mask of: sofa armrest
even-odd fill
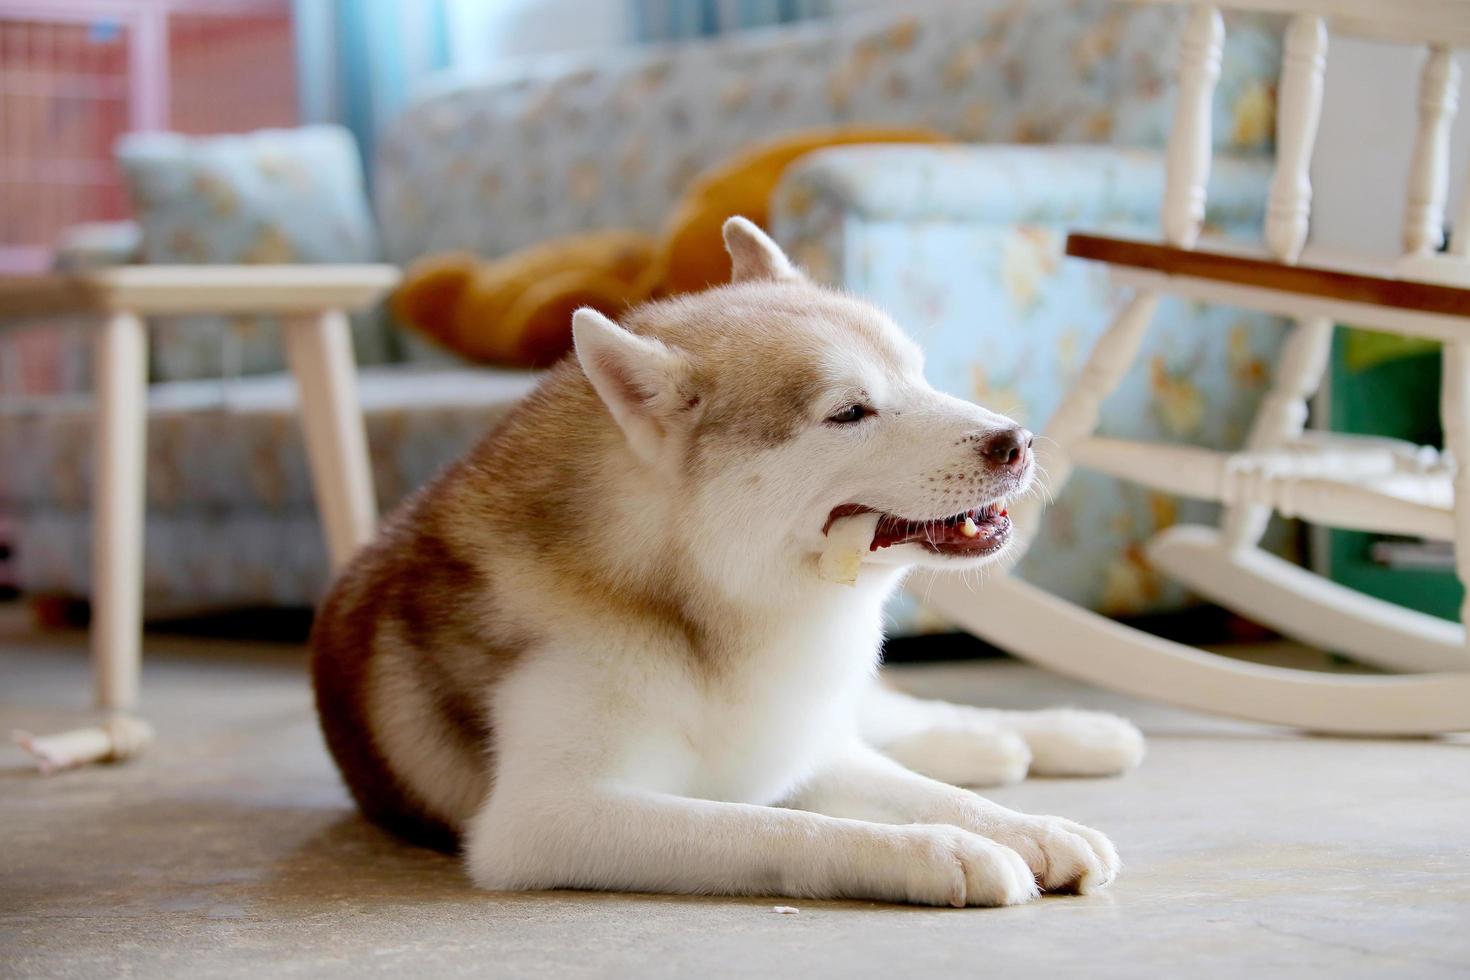
[[[771,222],[773,234],[815,279],[863,292],[883,273],[866,262],[866,241],[905,225],[932,243],[945,236],[941,229],[994,239],[1028,228],[1044,237],[1058,259],[1068,230],[1144,235],[1158,230],[1166,175],[1162,152],[1090,145],[878,145],[835,148],[810,154],[787,170],[772,199]],[[1213,236],[1251,240],[1259,238],[1272,166],[1268,158],[1216,155],[1208,189],[1206,226]]]
[[[108,222],[91,222],[74,225],[64,230],[58,243],[55,258],[55,268],[59,271],[79,271],[134,263],[140,260],[141,248],[141,230],[136,222],[129,220]]]
[[[787,171],[773,201],[773,212],[788,224],[818,205],[870,221],[938,221],[997,224],[1128,222],[1157,220],[1164,191],[1165,169],[1162,152],[1090,145],[959,145],[838,147],[810,154]],[[1266,158],[1216,155],[1209,185],[1207,224],[1236,227],[1262,217],[1272,162]]]

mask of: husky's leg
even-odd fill
[[[963,786],[995,785],[1018,780],[1028,774],[1059,776],[1112,776],[1137,765],[1145,754],[1142,734],[1129,721],[1111,714],[1062,708],[1038,711],[1004,711],[915,698],[876,681],[868,688],[859,711],[860,730],[866,741],[905,766],[945,782]]]
[[[1038,894],[1029,866],[1014,850],[953,825],[887,825],[774,807],[701,800],[600,786],[517,786],[500,784],[468,828],[465,847],[468,870],[477,885],[491,889],[583,888],[702,894],[845,898],[960,906],[998,906],[1026,902]]]
[[[911,771],[865,745],[854,744],[842,757],[820,770],[790,802],[794,806],[835,816],[889,822],[948,823],[994,840],[1020,853],[1045,890],[1087,892],[1109,883],[1121,867],[1115,848],[1103,834],[1060,817],[1027,815],[1005,808],[970,792]]]
[[[689,785],[703,760],[691,753],[678,719],[695,717],[701,709],[685,681],[670,672],[632,671],[628,664],[658,664],[629,641],[603,633],[596,658],[572,649],[542,648],[497,688],[492,699],[495,737],[494,779],[484,804],[461,830],[468,871],[477,884],[490,889],[588,888],[704,894],[775,895],[901,901],[935,905],[1011,905],[1029,900],[1038,892],[1026,862],[1013,850],[951,825],[892,826],[763,805],[689,798],[669,788]],[[798,769],[777,785],[800,778]]]
[[[1031,750],[1019,735],[989,720],[966,716],[957,707],[941,702],[922,701],[892,689],[880,680],[871,682],[859,706],[859,730],[863,739],[907,768],[956,786],[993,786],[1024,780],[1032,761]]]

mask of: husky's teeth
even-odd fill
[[[976,537],[979,532],[978,528],[973,518],[967,515],[961,530],[963,535],[970,538]]]

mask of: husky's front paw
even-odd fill
[[[953,826],[943,825],[910,825],[893,829],[899,834],[903,875],[904,899],[914,904],[964,906],[1003,906],[1023,903],[1038,897],[1039,891],[1033,872],[1019,853],[997,842]]]
[[[1086,894],[1106,885],[1116,877],[1121,865],[1116,849],[1106,836],[1097,831],[1067,819],[1057,817],[1019,815],[996,829],[986,828],[986,834],[1021,855],[1045,891]]]
[[[1031,752],[1031,774],[1050,776],[1104,776],[1115,775],[1137,766],[1143,758],[1145,747],[1143,735],[1131,722],[1112,714],[1072,709],[1052,709],[1026,713],[1016,727]]]

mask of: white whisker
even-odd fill
[[[931,575],[926,583],[926,587],[921,604],[926,606],[928,605],[930,596],[934,582],[934,577]]]
[[[1028,493],[1034,493],[1043,498],[1045,506],[1049,507],[1055,503],[1055,495],[1053,491],[1050,473],[1039,463],[1035,463],[1037,477]]]

